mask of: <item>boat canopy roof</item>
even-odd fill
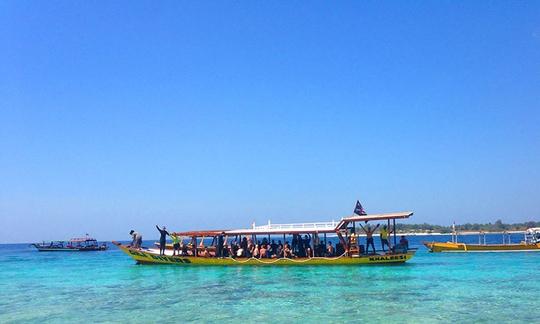
[[[335,233],[338,222],[333,221],[331,222],[320,222],[302,223],[280,224],[271,224],[270,222],[266,225],[258,226],[254,226],[250,229],[241,229],[226,231],[225,233],[229,235],[241,235],[264,234],[288,234],[311,233]]]
[[[408,212],[387,213],[379,214],[359,215],[355,215],[348,217],[343,218],[342,220],[345,221],[349,222],[358,221],[367,221],[395,219],[403,219],[408,218],[413,215],[413,212],[407,211]]]
[[[325,222],[297,223],[285,224],[273,224],[269,223],[265,225],[255,226],[255,223],[251,228],[227,230],[205,230],[197,231],[175,232],[177,236],[198,237],[210,237],[218,235],[222,233],[226,235],[238,235],[271,234],[292,234],[315,233],[335,233],[346,228],[350,222],[373,221],[377,221],[393,219],[403,219],[408,218],[413,215],[413,212],[399,212],[397,213],[371,214],[369,215],[356,215],[343,218],[339,221]]]
[[[88,237],[84,238],[74,238],[70,239],[70,242],[82,242],[93,241],[97,241],[96,239]]]
[[[210,237],[218,235],[224,232],[227,233],[227,230],[201,230],[197,231],[193,231],[177,232],[171,233],[178,236],[194,237],[206,237],[206,236]]]

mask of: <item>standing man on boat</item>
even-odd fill
[[[166,236],[170,234],[167,231],[165,225],[161,230],[157,224],[156,226],[157,229],[160,233],[160,255],[165,255],[166,243]]]
[[[217,256],[218,258],[222,258],[223,256],[224,238],[224,232],[221,232],[217,237]]]
[[[390,251],[391,248],[389,244],[388,237],[393,231],[393,229],[389,229],[388,230],[387,225],[383,225],[383,227],[380,231],[380,235],[382,250],[385,251],[385,245],[387,246]]]
[[[377,224],[375,228],[371,229],[370,225],[367,225],[367,228],[365,228],[360,224],[359,224],[366,234],[367,239],[366,246],[366,254],[369,254],[369,246],[371,245],[373,249],[373,252],[375,255],[376,251],[373,239],[373,234],[376,229],[381,225],[379,224]]]
[[[170,236],[173,242],[173,256],[174,256],[178,253],[179,256],[180,254],[180,240],[178,236],[175,233],[171,233]]]
[[[137,232],[133,230],[131,230],[129,234],[132,236],[132,242],[130,246],[133,248],[140,249],[142,245],[142,235]]]

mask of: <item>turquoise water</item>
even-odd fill
[[[19,322],[143,322],[168,321],[181,322],[241,321],[246,322],[355,321],[382,322],[540,322],[540,252],[461,254],[433,254],[421,248],[411,262],[398,266],[240,267],[192,267],[135,265],[131,259],[116,249],[103,252],[73,253],[39,253],[24,245],[0,245],[0,323]],[[418,245],[425,237],[411,238],[411,244]],[[489,237],[490,242],[501,240],[497,237]],[[447,237],[433,237],[438,240],[447,240]],[[468,237],[471,242],[477,241],[477,237]]]

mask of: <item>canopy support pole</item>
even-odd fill
[[[313,257],[315,252],[315,233],[312,233],[311,244],[311,255],[308,257]]]
[[[390,230],[390,219],[388,219],[387,222],[387,228],[389,232]],[[393,233],[395,234],[395,225],[394,223]],[[395,239],[394,242],[394,246],[396,245],[395,243]],[[391,248],[389,247],[388,247],[389,249]]]
[[[393,220],[393,228],[394,232],[393,230],[394,246],[398,245],[397,244],[396,233],[396,222],[394,218]]]
[[[281,257],[284,258],[285,258],[285,249],[286,239],[286,235],[284,232],[283,236],[282,249],[282,255]],[[279,255],[278,258],[280,258],[280,257]]]

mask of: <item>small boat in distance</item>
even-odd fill
[[[479,237],[479,243],[475,244],[463,243],[457,242],[457,231],[452,233],[452,242],[422,242],[431,252],[521,252],[540,251],[540,228],[529,228],[525,233],[524,240],[519,243],[510,243],[510,236],[508,236],[508,241],[505,242],[506,233],[503,233],[503,244],[486,244],[485,239],[485,233],[480,233],[484,235],[483,245],[481,241],[482,236]]]
[[[356,223],[379,222],[387,222],[388,228],[392,219],[395,228],[396,219],[406,219],[413,215],[412,211],[411,212],[363,215],[355,215],[343,218],[339,221],[311,223],[281,224],[272,224],[257,226],[253,224],[252,228],[231,230],[213,230],[172,233],[181,239],[181,254],[174,255],[168,248],[163,256],[159,254],[159,249],[135,248],[116,242],[112,242],[139,264],[171,264],[184,266],[195,265],[254,265],[258,266],[269,265],[359,265],[382,264],[401,264],[409,260],[414,256],[416,249],[410,249],[408,245],[398,244],[394,230],[392,249],[385,251],[377,251],[371,254],[364,253],[364,248],[357,242]],[[258,244],[259,240],[268,247],[277,240],[279,247],[283,243],[284,250],[273,255],[246,255],[245,250],[240,242]],[[336,237],[340,242],[336,245],[336,253],[323,253],[327,244],[327,236]],[[304,235],[305,249],[303,253],[293,253],[295,240],[300,240]],[[293,241],[293,249],[289,249],[289,241]],[[339,243],[340,247],[339,253],[337,247]],[[233,251],[233,247],[240,248]]]
[[[100,243],[95,239],[88,236],[87,233],[86,237],[80,238],[73,238],[68,241],[52,241],[50,242],[34,243],[30,245],[34,246],[39,252],[73,252],[96,251],[103,251],[108,249],[108,245],[104,242]]]

